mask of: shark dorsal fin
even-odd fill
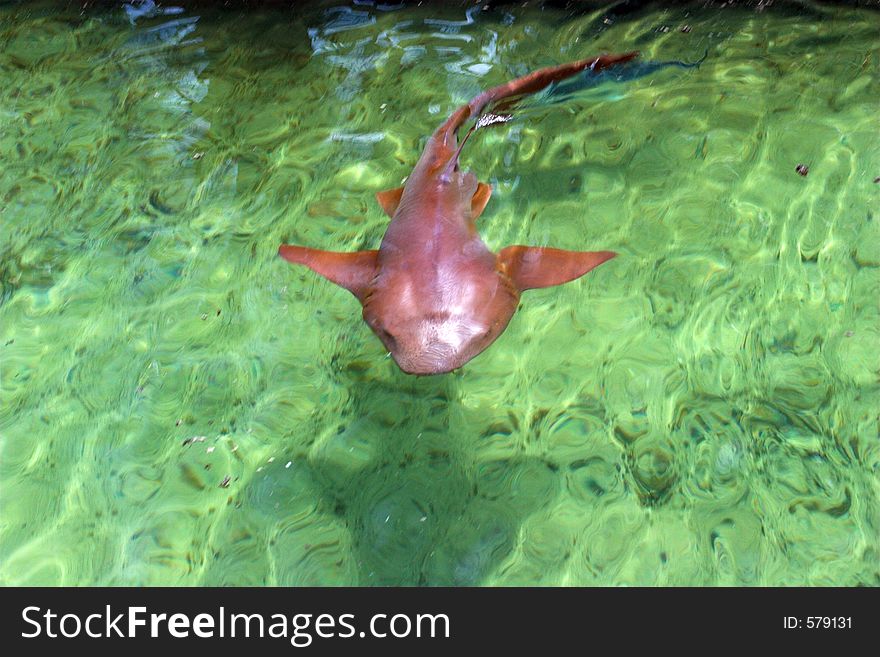
[[[576,279],[608,260],[615,257],[616,253],[610,251],[588,252],[569,251],[546,247],[517,246],[507,247],[498,253],[498,261],[500,269],[507,274],[513,283],[520,291],[530,289],[550,287],[563,284]]]
[[[378,250],[372,250],[353,252],[334,252],[283,244],[279,249],[279,255],[291,263],[303,265],[330,281],[346,289],[363,302],[369,287],[375,278],[378,264]]]
[[[399,204],[404,189],[402,186],[397,188],[380,191],[375,194],[377,200],[385,212],[389,217],[393,217]]]
[[[475,220],[482,214],[492,194],[492,189],[490,185],[480,182],[472,198],[471,206],[472,214],[472,219]]]

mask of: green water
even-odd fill
[[[756,3],[635,12],[542,10],[517,3],[490,9],[309,5],[296,11],[187,10],[131,20],[120,6],[82,10],[79,3],[1,3],[0,8],[0,502],[0,582],[7,585],[413,585],[880,585],[880,534],[878,408],[880,262],[879,13],[863,9]],[[436,125],[477,91],[545,65],[634,48],[648,61],[707,59],[698,69],[667,68],[643,77],[598,87],[471,138],[462,162],[495,188],[479,229],[492,250],[518,242],[621,254],[573,285],[529,292],[509,328],[491,348],[453,375],[416,378],[401,373],[360,318],[360,307],[348,293],[275,256],[282,241],[335,250],[376,248],[387,223],[372,193],[401,184]]]

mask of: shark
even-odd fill
[[[375,199],[391,219],[378,249],[349,252],[330,251],[283,243],[278,254],[292,264],[303,266],[351,293],[361,303],[363,320],[377,336],[403,372],[414,375],[436,375],[455,371],[487,349],[505,330],[519,306],[523,291],[561,285],[575,280],[616,256],[614,251],[572,251],[543,246],[511,245],[493,254],[482,240],[475,225],[490,200],[492,189],[472,172],[461,170],[459,159],[462,148],[474,130],[509,120],[512,115],[491,110],[500,106],[507,112],[518,100],[578,74],[591,75],[638,57],[637,51],[614,55],[604,55],[543,68],[480,93],[449,116],[430,136],[416,165],[401,187],[378,192]],[[459,144],[458,131],[473,118],[474,123]]]

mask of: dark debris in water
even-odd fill
[[[159,190],[151,190],[149,197],[149,202],[152,207],[161,213],[167,215],[173,214],[176,211],[172,207],[163,202],[159,195]]]
[[[796,171],[799,175],[803,176],[807,176],[809,172],[809,168],[807,165],[803,164],[798,164],[796,167]]]

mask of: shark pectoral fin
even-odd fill
[[[523,290],[555,286],[577,279],[601,264],[616,256],[615,252],[608,251],[590,252],[576,252],[544,247],[511,246],[499,251],[498,262],[501,270],[507,274],[516,287]]]
[[[492,194],[492,189],[490,185],[480,182],[472,198],[471,204],[472,216],[473,220],[476,220],[483,212]]]
[[[373,250],[354,252],[332,252],[291,245],[280,245],[279,255],[290,262],[306,266],[321,276],[349,291],[362,302],[376,274],[378,250]]]
[[[375,194],[377,200],[385,212],[390,217],[392,217],[396,211],[399,204],[404,188],[402,187],[381,191]]]

